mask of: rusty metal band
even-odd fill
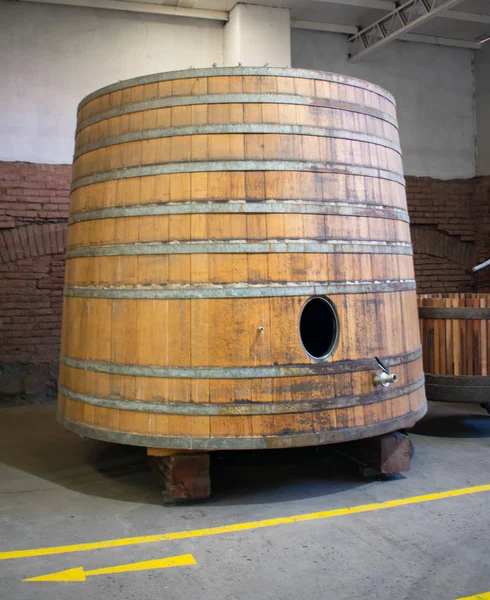
[[[349,140],[373,144],[391,149],[401,155],[401,148],[397,143],[377,136],[353,131],[331,128],[315,127],[299,125],[267,124],[232,124],[200,125],[162,128],[133,132],[101,139],[95,142],[88,143],[76,149],[74,156],[74,160],[85,154],[99,149],[121,144],[142,141],[172,137],[202,135],[243,134],[259,134],[268,135],[272,134],[285,135],[295,135],[319,137],[327,137],[331,139],[338,139]]]
[[[214,77],[235,76],[283,77],[324,81],[355,87],[374,93],[386,99],[395,105],[394,97],[387,91],[375,84],[359,79],[322,71],[271,67],[215,67],[213,68],[191,69],[165,72],[142,76],[121,81],[103,87],[85,96],[78,105],[78,111],[90,101],[113,92],[137,86],[176,80]]]
[[[66,259],[85,257],[135,255],[166,255],[199,254],[246,254],[297,253],[385,254],[412,255],[411,243],[404,242],[368,241],[359,243],[347,240],[330,240],[329,242],[311,241],[306,242],[290,241],[250,242],[243,240],[236,240],[231,242],[176,242],[164,243],[158,242],[145,244],[139,243],[120,245],[105,245],[69,248],[66,253]]]
[[[234,160],[232,161],[203,161],[176,163],[168,163],[130,167],[112,170],[80,177],[73,181],[71,191],[87,185],[129,178],[152,176],[167,174],[176,174],[202,172],[271,171],[293,171],[323,173],[331,173],[347,175],[355,175],[389,180],[405,185],[405,181],[402,174],[375,167],[370,167],[340,163],[332,163],[301,161],[273,160]]]
[[[215,436],[207,438],[201,437],[148,435],[127,433],[90,426],[77,423],[58,414],[58,422],[67,429],[82,436],[115,443],[148,447],[172,449],[199,450],[215,450],[264,449],[302,447],[345,442],[390,433],[397,430],[410,428],[426,414],[427,406],[425,401],[422,406],[415,411],[411,411],[401,416],[365,426],[341,428],[318,432],[275,435],[268,435],[248,437],[242,436]]]
[[[387,293],[413,291],[417,288],[414,280],[396,280],[384,282],[376,281],[343,283],[333,282],[320,282],[307,285],[300,285],[278,284],[274,286],[264,286],[249,284],[203,286],[195,285],[173,287],[169,289],[170,286],[160,289],[139,287],[139,288],[122,287],[100,288],[76,286],[66,286],[63,293],[67,297],[116,299],[210,299],[284,297],[348,294]]]
[[[426,376],[426,392],[428,400],[447,402],[486,404],[490,404],[490,376],[471,376],[437,375],[428,373]]]
[[[391,206],[373,205],[358,203],[316,202],[299,201],[283,202],[270,202],[266,201],[258,202],[232,201],[218,202],[195,201],[186,203],[136,204],[72,213],[69,219],[69,224],[103,219],[171,215],[194,214],[302,214],[331,215],[361,217],[370,217],[409,222],[409,217],[407,211]]]
[[[78,359],[62,355],[60,361],[64,366],[92,372],[141,377],[189,379],[244,379],[315,376],[329,374],[351,373],[368,370],[379,370],[379,366],[374,358],[370,358],[355,360],[348,360],[326,363],[254,367],[167,367],[144,365],[133,365],[113,363],[102,361],[93,361]],[[415,361],[421,357],[422,351],[420,347],[413,351],[382,358],[385,365],[394,366]]]
[[[490,320],[490,307],[462,307],[458,308],[428,307],[423,306],[418,309],[420,318],[433,319],[455,319],[466,320],[464,319],[473,320]]]
[[[382,402],[413,393],[423,387],[425,378],[421,377],[415,381],[403,386],[395,386],[385,389],[360,395],[352,395],[321,399],[312,401],[272,402],[227,402],[211,403],[179,402],[163,400],[159,402],[127,400],[119,398],[99,397],[77,392],[64,386],[59,387],[60,394],[70,400],[97,407],[118,410],[155,414],[202,416],[231,416],[236,417],[256,415],[309,413],[327,410],[349,408]]]
[[[388,122],[398,130],[397,119],[380,110],[349,102],[323,98],[302,96],[291,94],[276,94],[272,93],[258,94],[246,94],[211,94],[191,96],[178,96],[138,102],[124,105],[95,114],[78,123],[76,130],[77,134],[90,125],[112,118],[144,111],[184,106],[219,104],[278,104],[308,106],[353,112],[376,118]]]

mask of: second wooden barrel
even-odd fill
[[[165,73],[120,82],[89,95],[79,106],[68,241],[58,419],[68,428],[84,435],[116,442],[171,449],[263,448],[321,444],[367,437],[413,425],[426,411],[412,254],[394,100],[389,93],[369,83],[329,73],[289,69],[239,67]]]
[[[422,295],[418,298],[421,334],[423,346],[427,396],[429,400],[477,403],[490,406],[490,294],[449,293]]]

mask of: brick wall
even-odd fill
[[[476,263],[480,263],[490,259],[490,176],[480,177],[475,179],[475,197],[474,202],[475,224]],[[481,290],[490,291],[490,266],[480,271],[479,278],[479,286]]]
[[[0,162],[0,366],[0,399],[41,398],[55,386],[57,363],[59,353],[66,221],[68,215],[71,166]]]
[[[406,176],[406,184],[407,202],[412,226],[431,226],[437,230],[462,241],[473,242],[475,238],[473,211],[474,184],[473,179],[439,180],[422,177],[416,177]]]
[[[459,265],[448,259],[428,255],[420,253],[414,253],[414,259],[417,287],[418,293],[435,293],[452,292],[456,291],[461,292],[473,292],[473,277]]]
[[[471,270],[476,263],[476,245],[475,180],[436,180],[424,177],[406,177],[408,210],[410,215],[416,279],[418,291],[422,293],[457,292],[470,292],[474,290],[475,279]]]
[[[0,163],[0,400],[26,398],[30,400],[43,397],[54,390],[59,350],[64,262],[63,258],[66,223],[68,214],[71,165]],[[412,227],[416,276],[419,292],[472,291],[474,283],[471,266],[490,257],[490,177],[467,180],[438,181],[427,178],[407,177],[407,198]],[[490,269],[482,275],[482,282],[490,291]]]

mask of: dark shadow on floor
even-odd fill
[[[144,504],[161,504],[161,498],[157,479],[148,466],[145,449],[106,443],[80,437],[64,430],[56,423],[54,406],[30,406],[0,410],[0,461],[13,468],[46,481],[86,495]],[[332,445],[315,448],[255,451],[218,452],[210,454],[213,497],[208,502],[213,504],[232,505],[282,502],[330,495],[365,485],[369,482],[360,476],[356,465],[335,451]],[[36,479],[25,478],[13,486],[22,486],[23,491],[31,486],[33,490],[47,488]]]
[[[56,408],[49,406],[27,406],[0,410],[0,461],[9,466],[44,480],[87,495],[148,504],[160,504],[160,496],[155,486],[154,476],[147,463],[145,449],[112,444],[81,438],[64,430],[56,421],[55,414]],[[36,481],[27,479],[18,484],[25,488],[31,486],[46,489]]]
[[[453,404],[429,402],[429,409],[427,415],[412,428],[409,432],[419,435],[438,437],[465,438],[490,438],[490,416],[487,411],[476,404]]]
[[[291,501],[335,494],[348,489],[361,487],[369,481],[360,477],[357,465],[337,452],[334,445],[316,447],[257,451],[216,452],[211,454],[211,475],[213,494],[212,503],[223,505],[248,504]]]

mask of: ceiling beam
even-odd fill
[[[477,23],[490,24],[490,15],[485,15],[474,13],[470,13],[458,11],[447,10],[442,12],[439,16],[443,18],[464,21],[473,22]]]
[[[177,0],[177,2],[176,6],[179,7],[189,8],[193,8],[195,4],[195,0]]]
[[[426,22],[440,12],[457,4],[463,0],[408,0],[379,20],[361,30],[348,40],[352,45],[352,50],[349,55],[349,60],[353,61],[370,54],[421,24]]]
[[[389,0],[314,0],[317,2],[321,2],[333,4],[337,4],[351,6],[357,6],[362,8],[366,8],[383,10],[390,11],[396,9],[396,2]]]
[[[326,32],[339,33],[352,35],[358,32],[358,28],[354,26],[336,24],[299,20],[291,20],[291,27],[299,29],[314,30]]]
[[[432,44],[437,45],[449,46],[463,48],[478,50],[481,49],[481,43],[479,42],[436,36],[413,34],[405,34],[399,38],[400,40]]]
[[[146,13],[164,15],[168,16],[183,17],[221,21],[228,21],[229,17],[228,12],[211,10],[180,7],[174,7],[156,4],[116,0],[16,0],[23,2],[30,2],[57,5],[63,5],[99,9],[105,9],[141,13]]]
[[[406,34],[399,37],[398,40],[438,45],[450,46],[471,49],[481,49],[481,43],[473,41],[469,41],[435,36],[412,34]],[[328,23],[322,23],[299,20],[292,20],[291,25],[292,28],[338,33],[351,35],[357,32],[357,28],[347,25],[343,25]]]
[[[390,11],[396,10],[398,4],[394,1],[388,0],[314,0],[317,2],[327,3],[340,5],[353,6]],[[487,15],[450,10],[444,10],[437,14],[437,18],[444,18],[448,19],[490,24],[490,15]]]

